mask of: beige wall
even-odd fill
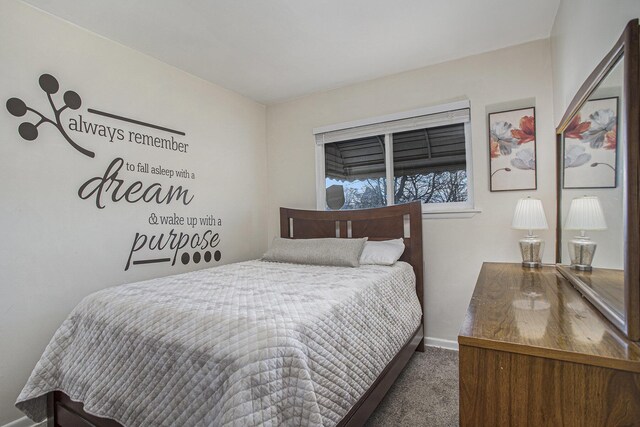
[[[476,206],[483,211],[472,218],[462,219],[425,219],[424,224],[426,333],[428,337],[455,341],[480,268],[484,261],[519,261],[518,240],[522,233],[509,228],[517,199],[530,195],[542,199],[551,229],[542,233],[548,244],[543,261],[554,262],[555,168],[550,51],[547,39],[449,62],[301,98],[267,108],[269,200],[268,213],[270,238],[278,234],[278,206],[315,209],[315,157],[312,129],[319,126],[408,110],[464,98],[470,99],[473,150],[474,184]],[[537,120],[538,191],[490,193],[488,181],[487,112],[535,104]]]
[[[176,265],[160,264],[139,265],[123,271],[135,233],[168,233],[173,227],[177,232],[201,233],[210,228],[219,233],[223,263],[258,257],[266,248],[266,114],[263,106],[238,95],[13,0],[0,1],[0,167],[0,222],[2,229],[0,244],[0,426],[23,416],[12,405],[55,330],[81,298],[103,287],[212,266],[215,262],[183,265],[178,258]],[[96,152],[95,158],[88,158],[74,150],[52,125],[41,125],[37,140],[27,143],[17,133],[18,124],[35,117],[30,113],[20,119],[9,114],[4,105],[9,97],[20,97],[30,106],[51,115],[44,92],[38,87],[38,77],[45,72],[58,77],[61,91],[53,96],[59,106],[64,90],[75,89],[83,99],[80,110],[62,112],[63,123],[81,113],[86,120],[163,137],[169,135],[159,131],[95,116],[87,112],[88,106],[184,131],[186,135],[174,137],[190,145],[188,153],[177,153],[120,141],[112,142],[102,137],[70,132],[78,143]],[[76,194],[81,184],[91,177],[102,176],[108,164],[118,156],[135,165],[140,162],[169,169],[187,169],[196,179],[175,178],[132,172],[119,173],[129,185],[133,182],[185,185],[195,197],[190,205],[107,202],[105,209],[97,209],[93,200],[81,200]],[[222,227],[149,225],[149,214],[201,217],[210,214],[222,220]],[[141,251],[137,258],[170,256],[170,252],[152,253]]]
[[[561,0],[552,30],[551,41],[554,100],[554,124],[558,124],[570,102],[590,73],[617,41],[628,21],[635,18],[640,18],[640,0]]]

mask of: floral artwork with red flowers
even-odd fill
[[[617,172],[617,145],[618,97],[595,99],[587,101],[573,117],[567,126],[563,133],[563,188],[615,188]]]
[[[536,138],[535,107],[499,112],[489,114],[490,181],[490,191],[527,190],[537,189],[536,165]]]

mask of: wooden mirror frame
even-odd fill
[[[595,293],[591,292],[571,270],[559,266],[558,270],[606,317],[630,339],[636,341],[640,340],[640,212],[639,208],[640,170],[640,53],[638,18],[629,22],[620,38],[613,48],[597,66],[580,88],[570,104],[556,130],[557,159],[556,263],[560,265],[562,250],[561,246],[562,220],[561,216],[562,168],[563,162],[562,135],[573,117],[581,108],[601,82],[616,65],[620,57],[624,58],[623,109],[618,113],[623,115],[625,126],[617,132],[623,132],[627,155],[623,167],[623,187],[624,283],[624,321],[620,322],[610,309],[604,305]]]

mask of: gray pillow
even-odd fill
[[[302,264],[358,267],[360,256],[367,238],[356,238],[352,239],[342,238],[293,239],[275,237],[268,251],[262,257],[262,261],[282,262]]]

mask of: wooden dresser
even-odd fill
[[[640,426],[640,344],[628,340],[603,317],[551,266],[540,269],[526,269],[517,264],[484,263],[459,336],[460,390],[460,425],[468,426]]]

